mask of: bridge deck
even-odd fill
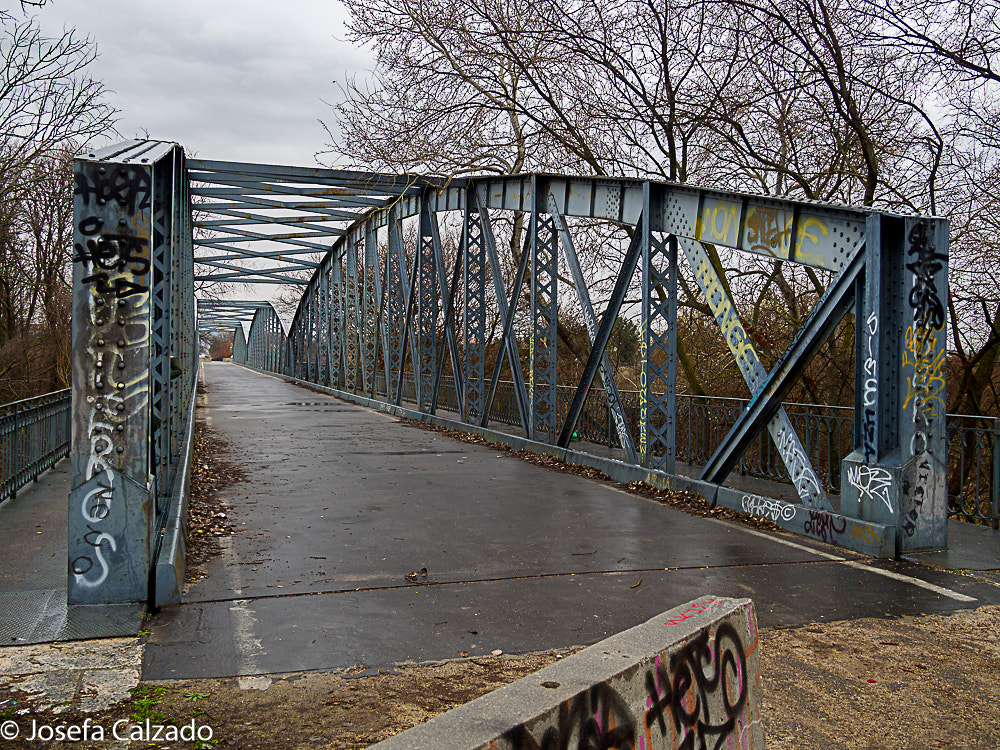
[[[232,365],[206,364],[208,406],[198,412],[232,446],[232,460],[242,462],[249,478],[222,493],[239,533],[224,540],[224,553],[208,565],[208,577],[192,585],[183,605],[159,612],[146,627],[153,632],[146,649],[143,679],[246,675],[454,658],[499,650],[515,653],[591,643],[707,592],[754,598],[762,628],[816,621],[945,611],[1000,602],[1000,590],[975,579],[906,562],[879,562],[787,535],[768,535],[727,522],[693,517],[580,477],[545,470],[483,446],[461,443],[315,392]],[[136,634],[142,607],[67,607],[65,601],[67,473],[64,462],[0,508],[0,537],[4,551],[0,575],[0,645]],[[920,557],[953,569],[994,570],[1000,566],[1000,534],[952,522],[949,551]],[[411,582],[405,576],[424,567],[428,575]],[[888,578],[884,570],[912,578]]]
[[[850,553],[784,535],[772,536],[729,523],[694,517],[580,477],[546,470],[483,446],[461,443],[272,377],[227,364],[206,365],[208,407],[198,414],[231,445],[234,460],[242,461],[249,478],[222,493],[239,533],[225,541],[223,554],[208,564],[208,577],[192,585],[183,605],[161,611],[147,627],[153,631],[145,652],[144,679],[248,675],[365,665],[369,667],[488,654],[496,648],[512,654],[592,642],[707,592],[755,599],[761,627],[848,618],[942,611],[1000,601],[996,588],[973,579],[908,563],[877,562],[878,569]],[[425,567],[428,573],[413,583],[406,576]],[[890,578],[878,571],[884,568],[905,578]]]

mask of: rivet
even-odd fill
[[[121,347],[125,346],[125,342],[123,339],[119,339],[117,342],[117,344],[120,348]]]
[[[121,382],[117,383],[117,387],[120,391],[121,390],[125,388],[125,383]]]
[[[116,410],[119,412],[125,411],[124,410],[125,408],[123,404],[119,404],[116,406]]]
[[[102,339],[100,339],[97,341],[97,345],[102,347],[105,345],[105,341]]]
[[[117,301],[118,307],[123,308],[125,307],[127,303],[124,299],[121,299]]]
[[[103,452],[105,446],[104,443],[100,443],[95,445],[94,449],[96,453],[100,453]]]
[[[98,169],[98,173],[103,176],[106,172],[105,166],[104,168],[103,166]]]
[[[124,430],[124,426],[122,425],[117,425],[116,427],[116,431],[121,432],[125,431]]]
[[[124,370],[125,368],[125,363],[120,361],[119,363],[118,361],[117,368],[120,370]]]
[[[99,198],[98,200],[98,204],[101,205],[105,205],[106,203],[106,199],[102,198]]]
[[[119,226],[123,227],[127,226],[127,220],[124,218],[120,218],[119,221]]]
[[[124,319],[122,318],[117,318],[117,324],[121,326],[125,325]]]
[[[120,454],[124,452],[124,448],[121,446],[117,446],[115,450],[116,450],[116,453]]]
[[[102,368],[103,366],[103,361],[97,361],[94,365],[98,368]]]
[[[103,389],[104,385],[103,381],[99,380],[95,382],[95,388],[99,390]]]
[[[104,298],[98,298],[96,301],[96,305],[98,306],[102,306],[106,303],[105,302]]]

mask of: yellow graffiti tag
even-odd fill
[[[712,204],[704,206],[701,216],[699,216],[696,227],[696,238],[703,241],[716,241],[734,247],[737,243],[737,234],[739,223],[739,215],[740,207],[737,203],[725,201],[716,201]]]
[[[912,325],[906,330],[902,364],[904,368],[912,368],[912,374],[908,379],[908,389],[903,408],[908,408],[912,403],[915,420],[919,419],[928,424],[934,419],[942,416],[944,411],[943,397],[945,385],[943,366],[946,354],[944,347],[939,347],[940,332]]]
[[[648,413],[647,408],[647,386],[648,382],[647,367],[647,349],[646,336],[641,336],[640,341],[640,389],[639,393],[640,407],[639,442],[639,451],[640,462],[645,463],[648,445],[647,428]]]
[[[782,225],[782,221],[777,210],[754,207],[748,209],[746,224],[747,228],[746,240],[748,248],[751,252],[766,254],[787,260],[791,241],[791,233],[792,219],[790,218]]]

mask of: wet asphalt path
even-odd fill
[[[592,643],[705,593],[754,599],[762,628],[819,621],[942,612],[1000,602],[1000,589],[971,578],[908,563],[877,561],[788,535],[768,535],[728,522],[694,517],[590,480],[547,470],[482,446],[456,442],[382,414],[230,364],[206,363],[208,407],[199,414],[230,444],[234,459],[242,460],[249,479],[222,492],[239,533],[224,540],[224,554],[207,564],[208,577],[192,585],[183,605],[163,610],[151,619],[142,679],[222,677],[350,667],[386,668],[396,664],[483,655],[497,649],[513,654]]]

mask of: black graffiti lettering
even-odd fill
[[[122,278],[115,279],[115,293],[118,298],[125,298],[148,291],[148,287]]]
[[[914,310],[914,320],[924,328],[939,329],[945,324],[945,310],[938,293],[935,277],[944,267],[948,255],[934,252],[930,242],[929,227],[925,221],[918,221],[908,235],[909,245],[908,256],[916,256],[914,261],[906,264],[906,268],[914,274],[914,283],[909,295],[909,304]]]
[[[88,284],[95,282],[95,290],[101,294],[113,294],[123,299],[137,294],[148,292],[148,287],[144,285],[127,280],[123,278],[116,278],[112,285],[109,274],[105,272],[93,274],[84,278],[81,283]]]
[[[717,750],[727,741],[748,699],[748,683],[746,659],[740,637],[735,628],[728,623],[721,623],[716,634],[714,647],[710,647],[708,629],[704,630],[682,649],[671,656],[669,670],[662,663],[646,674],[647,704],[645,727],[657,727],[663,736],[667,736],[666,714],[672,717],[673,731],[685,734],[678,747],[692,750],[713,747]],[[724,716],[711,716],[709,698],[721,693]],[[685,708],[685,699],[692,691],[695,699]],[[707,738],[717,738],[711,746]]]
[[[837,522],[837,518],[823,511],[814,510],[810,510],[810,519],[804,523],[804,532],[824,542],[833,542],[836,535],[843,533],[846,529],[847,518],[839,517],[839,527]]]
[[[109,489],[96,496],[88,509],[88,514],[89,518],[99,521],[104,519],[109,515],[111,507],[109,495],[112,490]]]
[[[71,569],[74,574],[79,575],[84,575],[92,569],[93,565],[93,561],[90,557],[82,556],[74,559],[71,564]]]
[[[84,206],[89,206],[93,198],[100,206],[112,200],[130,215],[149,207],[152,193],[150,170],[121,166],[109,172],[106,167],[95,164],[87,164],[84,169],[76,171],[74,175],[74,195],[79,195]]]
[[[83,219],[78,223],[78,228],[81,233],[88,236],[99,234],[104,224],[104,220],[100,217],[92,216]]]
[[[108,234],[95,239],[89,239],[83,244],[76,244],[74,248],[75,252],[73,261],[82,263],[88,268],[95,267],[105,270],[129,271],[134,276],[144,276],[149,272],[150,262],[145,253],[147,242],[146,238],[120,234]]]
[[[88,523],[87,527],[88,531],[84,536],[83,539],[85,543],[93,547],[100,547],[102,540],[101,538],[104,534],[104,532],[93,529]]]
[[[863,438],[865,461],[870,462],[876,457],[875,442],[875,410],[867,407],[864,412]]]
[[[617,692],[606,683],[600,683],[566,701],[559,706],[556,724],[546,727],[539,742],[522,724],[505,733],[504,737],[515,750],[564,750],[571,746],[580,750],[631,750],[636,746],[636,732],[635,719],[627,704]]]

